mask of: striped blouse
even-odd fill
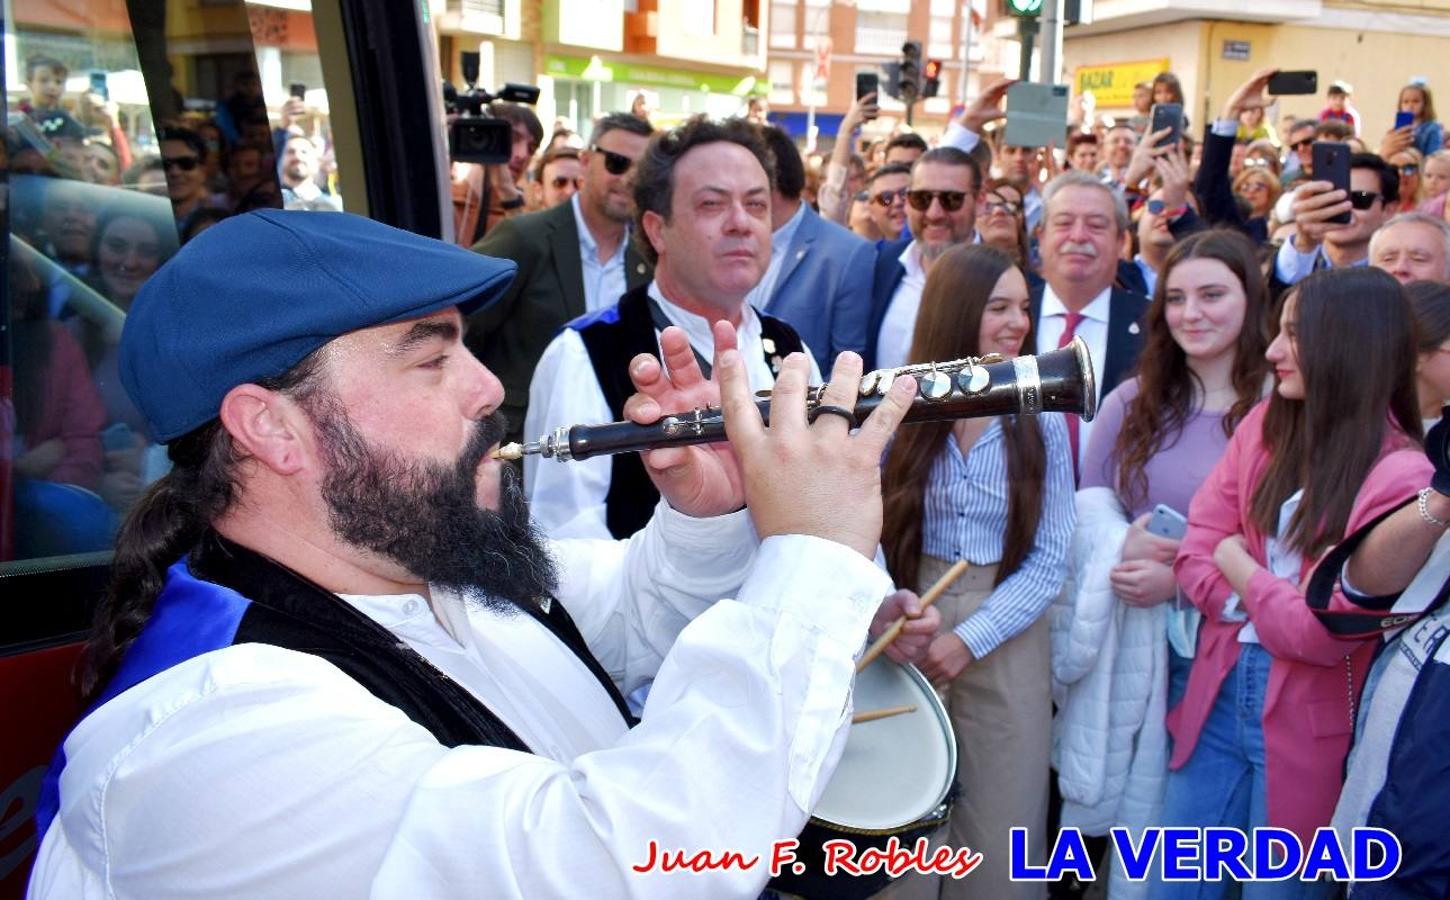
[[[1066,575],[1066,557],[1075,521],[1074,482],[1066,423],[1061,414],[1043,414],[1040,419],[1047,453],[1042,512],[1034,543],[1017,571],[999,584],[979,609],[953,629],[977,659],[983,658],[1001,644],[1022,632],[1044,613],[1060,591]],[[990,424],[964,458],[955,437],[948,435],[929,475],[924,506],[923,553],[945,560],[965,559],[974,564],[993,564],[1001,558],[1008,516],[1008,480],[1004,438],[1000,417]]]

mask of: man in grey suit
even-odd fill
[[[469,320],[466,346],[502,381],[506,394],[501,409],[508,421],[508,440],[520,440],[527,407],[530,381],[541,354],[565,323],[586,313],[614,304],[627,291],[650,281],[653,269],[632,244],[630,223],[634,215],[633,184],[635,165],[645,151],[652,129],[648,122],[628,113],[612,113],[598,120],[588,147],[579,155],[584,169],[582,189],[568,202],[540,212],[504,220],[471,249],[485,255],[513,260],[519,265],[518,275],[501,300]]]
[[[775,158],[775,185],[771,195],[772,243],[770,266],[757,286],[745,299],[756,308],[792,325],[812,352],[822,372],[828,372],[836,355],[845,350],[865,352],[870,311],[872,276],[875,255],[873,245],[840,226],[823,218],[800,199],[806,176],[801,156],[789,136],[777,126],[764,126],[760,131]]]

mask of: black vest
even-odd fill
[[[624,294],[617,306],[569,324],[580,335],[614,420],[624,420],[624,403],[636,391],[628,373],[629,362],[640,353],[659,356],[657,331],[651,313],[647,283]],[[637,453],[613,455],[610,486],[606,499],[606,522],[612,536],[624,540],[642,529],[651,517],[660,496]],[[771,355],[783,358],[790,353],[804,351],[803,343],[794,329],[785,322],[757,311],[763,338],[772,342],[775,349]]]
[[[237,628],[234,643],[264,643],[320,657],[332,663],[383,702],[397,708],[447,746],[480,745],[530,751],[521,739],[467,690],[434,668],[428,661],[384,627],[333,594],[275,562],[210,532],[189,558],[194,576],[232,589],[250,602]],[[552,601],[547,612],[532,604],[518,604],[519,614],[533,616],[563,643],[593,672],[630,726],[636,723],[615,685],[591,653],[562,603]]]

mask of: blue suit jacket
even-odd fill
[[[838,224],[825,220],[808,206],[785,255],[772,295],[764,305],[765,312],[786,322],[795,329],[815,357],[823,374],[828,375],[836,355],[844,350],[866,351],[867,321],[870,310],[870,275],[874,257],[872,245]]]
[[[875,246],[875,265],[871,283],[870,313],[867,325],[865,361],[866,371],[876,368],[877,343],[880,329],[895,291],[905,274],[905,270],[898,259],[912,240],[910,233],[904,232],[897,241],[878,241]]]

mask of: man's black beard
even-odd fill
[[[489,448],[504,435],[504,419],[497,413],[481,421],[456,464],[413,461],[372,448],[331,398],[315,398],[308,404],[329,469],[321,488],[334,534],[343,541],[386,557],[428,583],[468,594],[496,611],[505,611],[511,604],[529,604],[553,593],[556,583],[555,566],[531,520],[515,468],[501,465],[498,511],[481,508],[476,500],[476,474]]]

